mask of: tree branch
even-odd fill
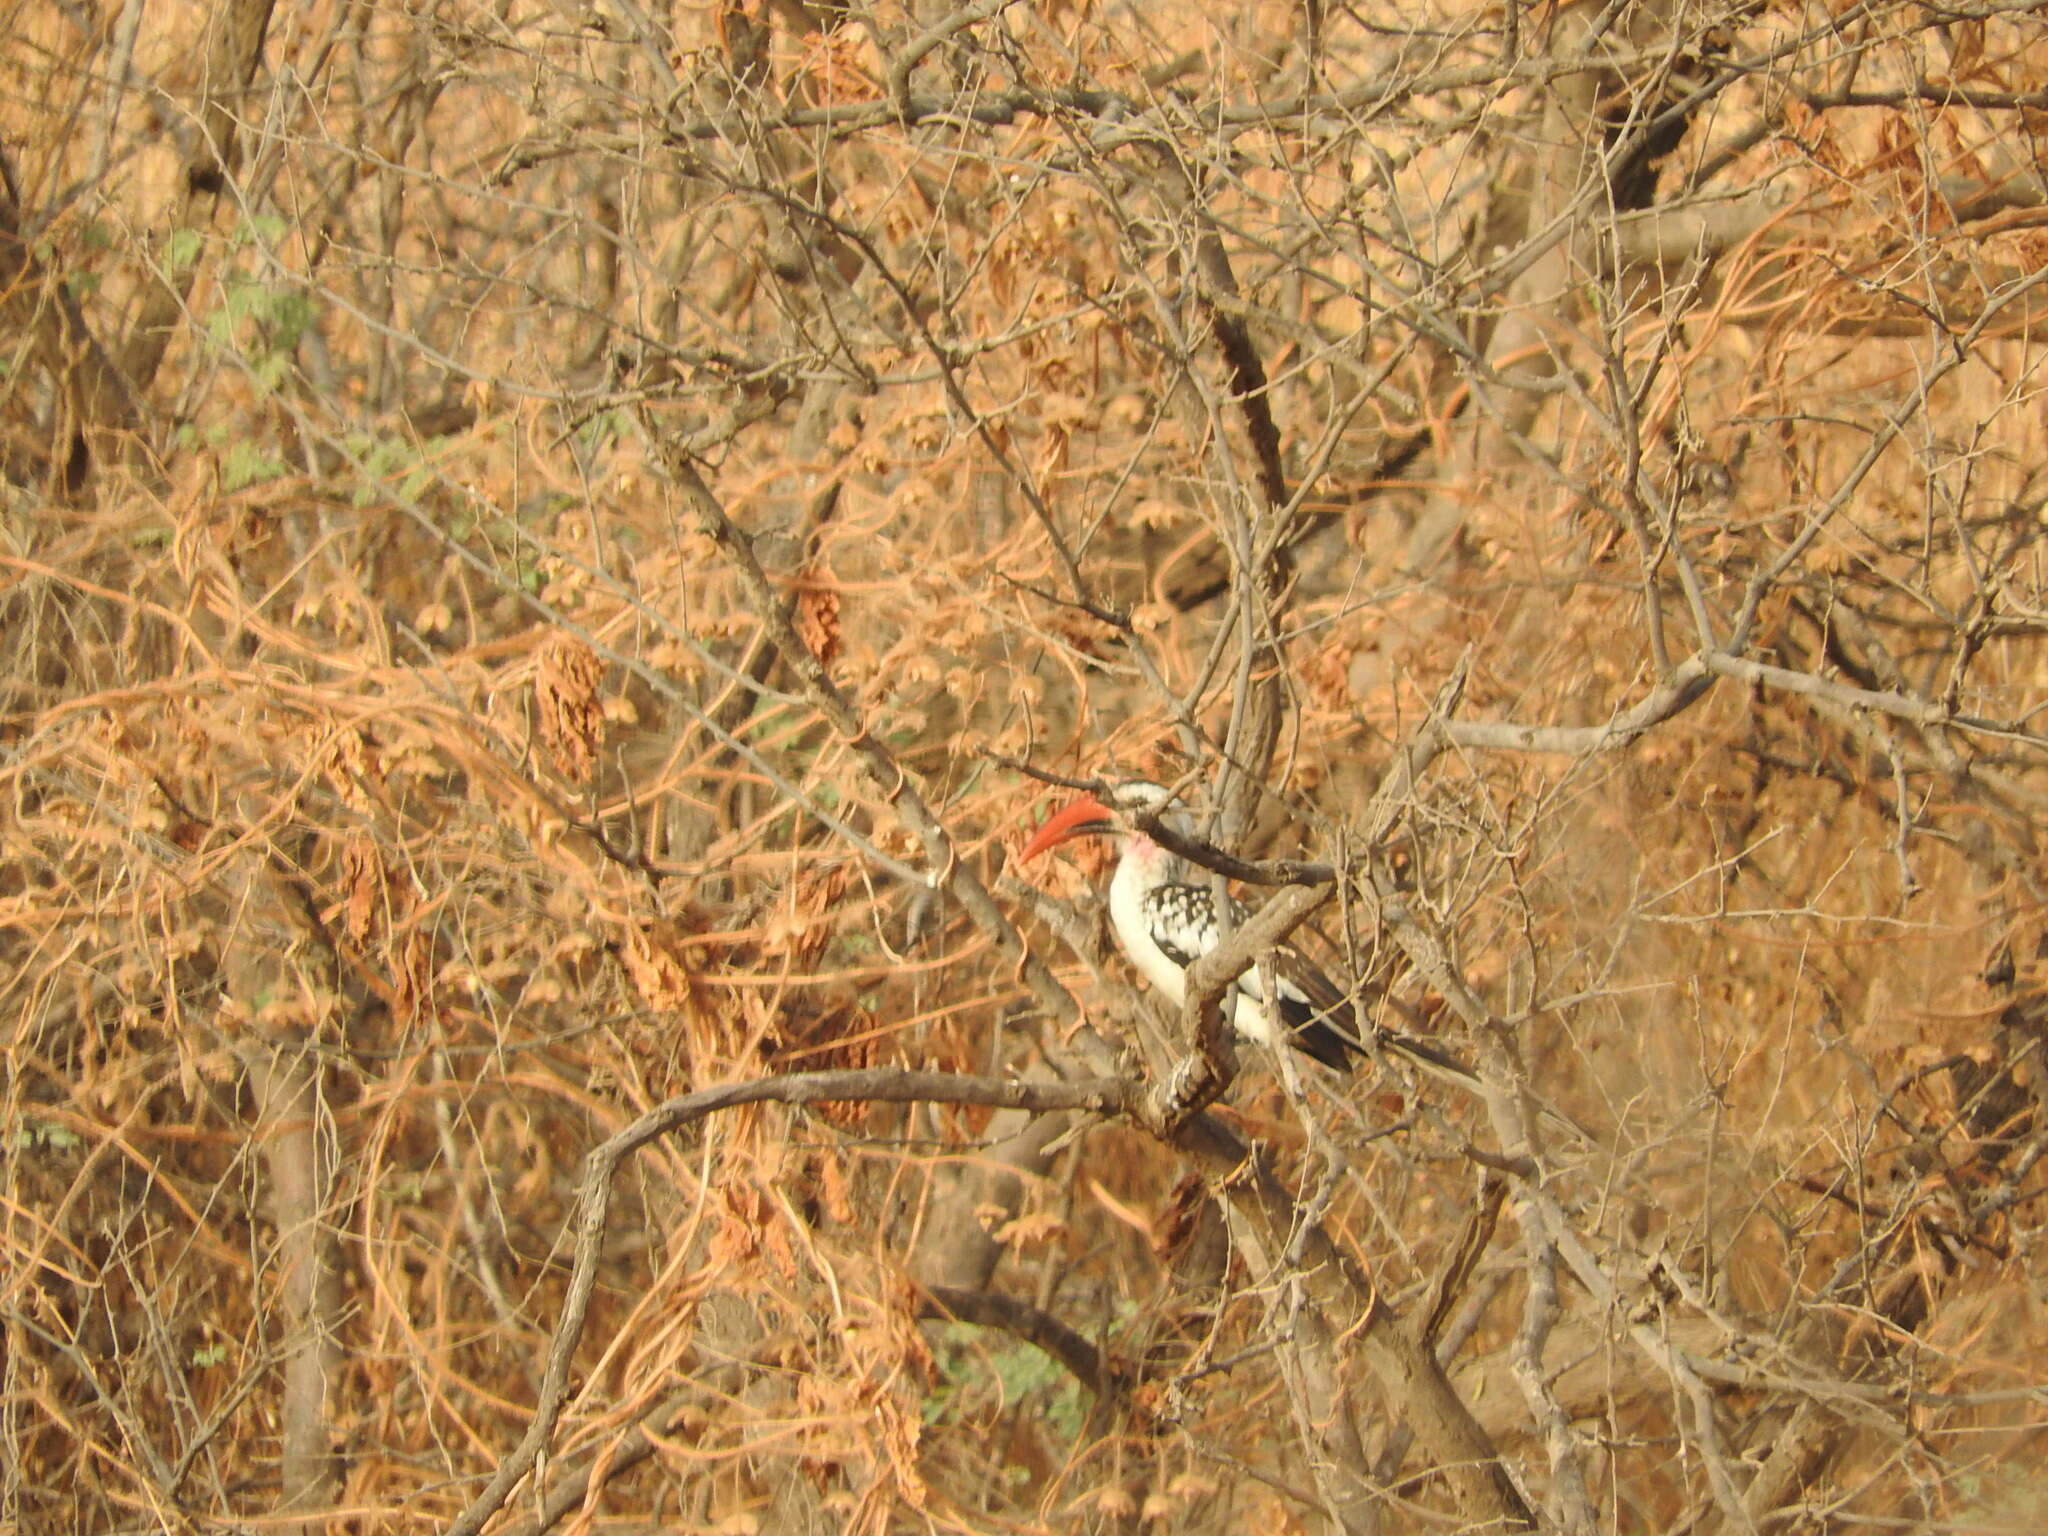
[[[554,1329],[531,1424],[517,1447],[499,1465],[491,1479],[448,1528],[447,1536],[474,1536],[538,1462],[551,1441],[570,1388],[574,1356],[584,1332],[605,1241],[613,1181],[620,1166],[641,1147],[721,1110],[754,1103],[915,1102],[968,1104],[1050,1111],[1084,1109],[1106,1114],[1121,1113],[1129,1095],[1128,1085],[1110,1079],[1069,1084],[1014,1081],[888,1068],[794,1074],[730,1084],[674,1098],[654,1107],[591,1152],[586,1159],[578,1195],[571,1273],[561,1314]]]

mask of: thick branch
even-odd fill
[[[588,1155],[579,1193],[571,1276],[528,1431],[485,1486],[449,1527],[448,1536],[474,1536],[534,1466],[550,1443],[570,1390],[575,1352],[584,1333],[606,1235],[613,1180],[624,1161],[649,1143],[723,1109],[754,1103],[883,1102],[933,1102],[1051,1110],[1086,1109],[1115,1114],[1128,1096],[1125,1084],[1105,1080],[1068,1084],[1012,1081],[941,1073],[882,1068],[794,1074],[725,1085],[672,1099],[648,1111]]]
[[[0,174],[0,323],[9,334],[28,338],[30,355],[48,375],[62,415],[53,425],[50,460],[39,468],[67,496],[81,492],[96,460],[103,465],[118,455],[124,442],[132,442],[136,411],[126,382],[89,326],[62,277],[36,260],[23,235],[20,212],[8,190],[12,177]]]
[[[1944,703],[1893,690],[1871,689],[1717,650],[1705,650],[1676,665],[1666,679],[1632,707],[1595,726],[1546,726],[1513,722],[1453,721],[1444,726],[1450,740],[1462,747],[1580,755],[1622,747],[1685,711],[1706,694],[1715,677],[1726,677],[1821,700],[1843,708],[1867,711],[1926,727],[1946,727],[2038,745],[2048,745],[2048,737],[1981,716],[1956,714]]]
[[[995,1329],[1036,1346],[1057,1361],[1099,1398],[1119,1398],[1127,1385],[1117,1366],[1088,1340],[1048,1312],[1019,1299],[991,1291],[939,1286],[929,1287],[931,1302],[920,1314],[937,1319],[953,1319]]]
[[[209,226],[220,206],[228,174],[236,164],[246,105],[246,93],[259,64],[275,0],[232,0],[212,11],[192,148],[182,169],[179,205],[166,222],[171,231]],[[148,387],[162,361],[198,271],[197,262],[175,268],[164,267],[146,294],[121,357],[121,371],[137,390]]]
[[[1215,948],[1198,957],[1188,969],[1182,1011],[1182,1027],[1196,1054],[1183,1060],[1157,1095],[1163,1128],[1169,1129],[1215,1100],[1235,1076],[1237,1065],[1231,1033],[1223,1018],[1221,1002],[1225,993],[1259,956],[1280,943],[1331,895],[1332,885],[1290,887],[1273,898]]]

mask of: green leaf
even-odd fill
[[[191,229],[181,229],[172,232],[166,244],[165,253],[165,265],[174,276],[189,269],[197,262],[204,247],[204,238],[199,231]]]
[[[263,480],[279,478],[287,467],[279,460],[255,445],[245,441],[237,441],[229,447],[223,463],[222,478],[223,490],[233,491]]]
[[[276,245],[285,235],[290,227],[285,217],[272,213],[255,213],[246,217],[237,227],[232,238],[236,244],[245,246],[260,244],[266,246]]]

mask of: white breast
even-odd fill
[[[1153,914],[1147,911],[1146,897],[1161,884],[1196,873],[1187,870],[1171,853],[1140,835],[1131,835],[1109,887],[1108,902],[1112,925],[1122,948],[1147,982],[1177,1009],[1185,1001],[1185,974],[1181,964],[1161,948],[1153,936]],[[1268,1044],[1279,1043],[1266,1011],[1245,994],[1241,979],[1222,998],[1225,1016],[1239,1036]],[[1205,953],[1218,941],[1213,920],[1197,940],[1185,946],[1195,953]]]

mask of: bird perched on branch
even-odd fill
[[[1111,925],[1121,947],[1145,979],[1177,1007],[1185,1000],[1187,968],[1224,939],[1210,876],[1136,828],[1136,818],[1148,812],[1160,814],[1179,832],[1194,835],[1183,814],[1170,809],[1171,795],[1158,784],[1134,779],[1076,799],[1059,810],[1039,828],[1020,853],[1020,864],[1078,836],[1116,836],[1121,855],[1107,894]],[[1268,1008],[1258,965],[1237,977],[1221,1001],[1225,1016],[1238,1037],[1269,1045],[1285,1042],[1332,1069],[1349,1070],[1351,1055],[1365,1053],[1367,1041],[1400,1054],[1418,1067],[1471,1091],[1480,1085],[1475,1072],[1429,1043],[1383,1028],[1361,1017],[1343,990],[1295,948],[1283,944],[1270,951],[1266,960],[1277,990],[1276,1007]],[[1246,916],[1242,906],[1226,895],[1233,930]]]

